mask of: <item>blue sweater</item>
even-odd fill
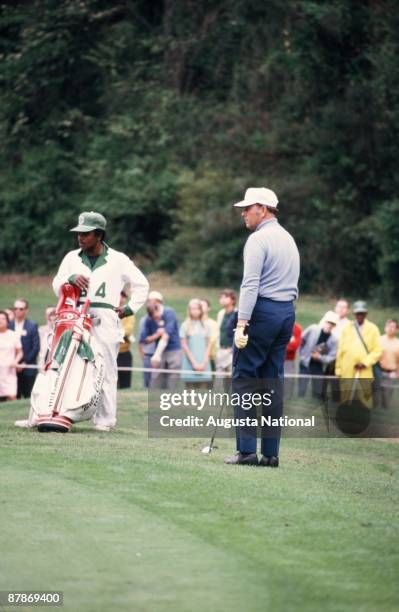
[[[258,296],[277,301],[291,301],[296,299],[298,295],[298,284],[300,265],[299,253],[293,237],[278,223],[277,219],[273,218],[262,222],[247,240],[244,250],[244,270],[240,293],[238,319],[250,320]]]
[[[168,351],[177,350],[181,348],[179,333],[179,327],[176,315],[173,309],[168,307],[164,307],[163,313],[160,321],[156,321],[147,315],[144,319],[139,341],[143,344],[146,338],[152,335],[160,328],[164,328],[169,336],[169,340],[165,350]]]

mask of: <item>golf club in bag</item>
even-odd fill
[[[95,412],[103,383],[104,375],[104,362],[101,350],[92,334],[93,321],[88,311],[91,302],[87,299],[82,306],[78,307],[80,289],[68,283],[62,286],[59,300],[56,310],[56,318],[54,332],[43,372],[39,372],[32,391],[29,419],[30,426],[36,426],[40,432],[69,432],[73,423],[90,419]]]

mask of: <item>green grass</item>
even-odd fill
[[[219,440],[217,449],[210,457],[199,453],[205,439],[149,439],[147,435],[146,396],[140,389],[141,375],[134,375],[133,391],[119,393],[119,427],[109,435],[96,432],[86,422],[66,436],[14,429],[13,420],[27,416],[28,402],[0,403],[0,590],[21,589],[64,590],[64,611],[174,611],[292,611],[396,611],[398,604],[398,470],[399,446],[393,441],[330,439],[285,439],[282,444],[282,463],[279,470],[226,466],[221,459],[234,448],[232,440]],[[17,296],[27,297],[31,303],[31,317],[42,323],[44,307],[54,302],[48,279],[12,278],[0,285],[0,307],[10,305]],[[183,319],[187,302],[192,296],[208,296],[217,310],[218,290],[179,286],[161,276],[150,279]],[[334,302],[308,297],[298,300],[298,321],[304,325],[317,321]],[[394,312],[370,308],[370,318],[380,325]]]
[[[0,522],[0,590],[19,589],[64,590],[64,610],[97,611],[197,611],[280,610],[332,611],[355,610],[397,610],[398,531],[397,510],[399,501],[398,472],[399,445],[370,440],[310,440],[286,439],[282,445],[282,465],[278,470],[227,466],[221,461],[225,453],[232,450],[232,441],[221,440],[212,456],[203,456],[199,451],[204,441],[193,439],[147,439],[146,395],[139,392],[124,392],[119,394],[119,425],[112,434],[94,432],[89,424],[82,424],[66,436],[14,429],[13,420],[27,415],[27,401],[0,404],[1,517]]]

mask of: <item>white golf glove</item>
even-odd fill
[[[235,345],[238,349],[242,349],[245,348],[248,343],[248,335],[245,334],[246,326],[241,325],[236,328],[234,336],[234,341]]]

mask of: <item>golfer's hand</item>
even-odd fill
[[[89,286],[89,278],[83,275],[76,275],[71,279],[70,283],[78,287],[80,290],[88,290]]]
[[[234,340],[235,345],[238,349],[242,349],[245,348],[248,342],[248,337],[245,333],[246,328],[243,326],[237,326],[236,331],[235,329]]]

